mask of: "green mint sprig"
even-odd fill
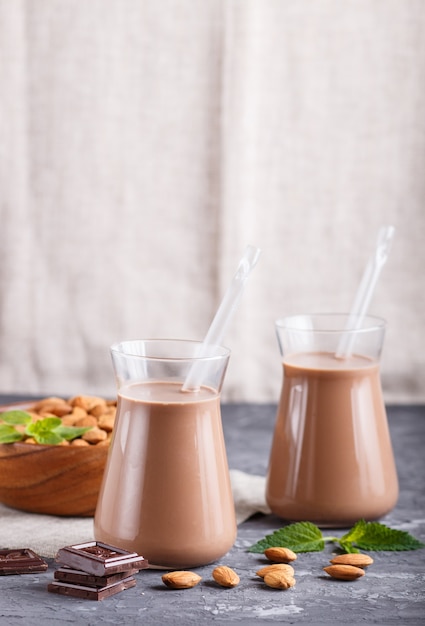
[[[425,547],[425,545],[407,532],[390,528],[380,522],[367,522],[361,519],[342,537],[324,536],[319,528],[311,522],[297,522],[281,528],[266,536],[248,549],[249,552],[262,553],[269,547],[286,547],[296,552],[316,552],[324,550],[325,544],[330,542],[338,544],[342,552],[348,553],[359,552],[359,549],[374,551],[399,551],[414,550]]]
[[[0,419],[3,423],[0,422],[0,443],[12,443],[24,440],[26,436],[34,438],[38,444],[49,445],[56,445],[61,443],[66,440],[69,441],[79,437],[93,427],[76,427],[63,425],[61,419],[57,417],[47,417],[33,422],[30,414],[24,411],[18,410],[5,411],[0,415]],[[25,426],[25,429],[17,429],[16,426]]]

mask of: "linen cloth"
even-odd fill
[[[41,556],[48,558],[54,558],[58,550],[63,547],[94,540],[93,529],[93,518],[71,517],[63,517],[22,512],[0,504],[0,548],[11,549],[27,548],[32,549]],[[269,513],[270,511],[265,501],[265,479],[261,476],[247,474],[239,470],[230,470],[230,475],[235,504],[236,521],[238,525],[256,513]]]
[[[225,401],[277,402],[282,376],[273,321],[287,314],[349,310],[380,225],[392,223],[397,228],[394,245],[369,310],[388,320],[388,329],[382,362],[384,394],[387,402],[421,402],[425,400],[425,245],[425,15],[423,0],[208,0],[198,3],[187,0],[0,0],[0,392],[110,395],[115,392],[108,347],[117,340],[151,337],[203,338],[247,243],[261,247],[262,254],[223,342],[233,350],[222,394]]]

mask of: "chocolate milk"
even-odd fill
[[[302,353],[287,357],[283,362],[284,378],[271,453],[266,492],[267,502],[274,513],[289,521],[310,521],[322,526],[348,526],[360,519],[374,520],[384,515],[395,506],[398,496],[398,482],[381,388],[378,362],[362,356],[353,356],[346,359],[338,359],[333,354],[319,353]]]
[[[198,393],[181,392],[181,383],[150,382],[131,385],[119,390],[116,425],[96,511],[94,527],[96,540],[140,553],[153,565],[171,568],[193,567],[213,562],[225,554],[233,545],[236,535],[235,514],[222,429],[219,395],[210,389],[202,387]]]

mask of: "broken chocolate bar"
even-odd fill
[[[54,593],[86,599],[97,600],[102,600],[132,587],[136,586],[136,580],[132,577],[128,577],[122,580],[101,588],[95,587],[91,587],[63,582],[53,582],[48,584],[48,591]]]
[[[120,581],[133,575],[139,571],[138,569],[133,569],[119,573],[102,576],[98,576],[84,572],[80,570],[73,569],[66,567],[61,567],[54,572],[54,578],[59,581],[90,587],[105,587]]]
[[[20,549],[4,549],[0,550],[0,575],[7,575],[22,574],[46,571],[48,567],[47,562],[43,560],[40,556],[31,550],[26,548]]]
[[[134,552],[129,552],[125,550],[99,542],[94,541],[65,547],[59,550],[56,556],[56,562],[66,566],[99,576],[103,576],[135,569],[139,570],[148,567],[148,561],[141,556]]]

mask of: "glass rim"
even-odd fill
[[[312,333],[326,333],[330,334],[351,333],[365,333],[380,330],[385,330],[387,326],[387,322],[384,318],[377,316],[368,314],[363,316],[357,315],[352,315],[349,313],[313,313],[311,314],[299,314],[289,315],[275,320],[275,324],[276,328],[293,332]],[[346,322],[339,328],[334,326],[324,327],[301,327],[293,324],[294,320],[301,320],[302,318],[312,320],[322,320],[326,318],[337,320],[341,322]],[[346,324],[351,317],[354,320],[362,318],[362,325],[349,327]],[[364,324],[370,322],[365,326]]]
[[[191,361],[195,360],[210,361],[219,360],[230,357],[231,351],[228,347],[217,344],[212,344],[207,347],[219,351],[214,354],[196,354],[196,347],[201,347],[203,342],[199,340],[164,338],[159,338],[131,339],[114,342],[110,347],[111,353],[132,358],[143,360],[157,361],[178,362]],[[124,349],[125,346],[138,345],[168,344],[176,347],[186,345],[190,345],[194,347],[194,353],[185,355],[183,354],[170,356],[150,353],[151,354],[140,354],[134,351]]]

